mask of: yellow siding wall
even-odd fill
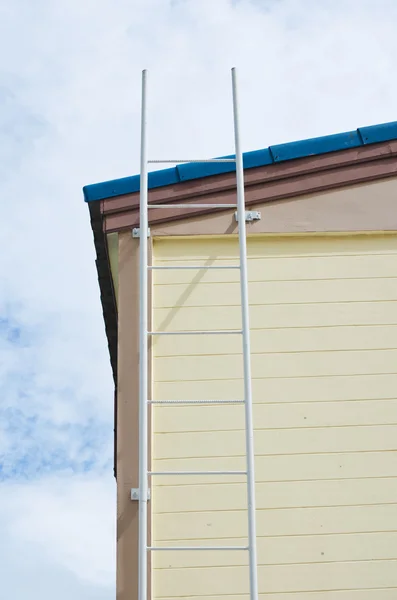
[[[264,600],[397,600],[397,236],[255,237],[248,241],[249,260],[255,436],[259,590]],[[245,545],[247,531],[245,479],[238,477],[215,478],[210,477],[157,477],[152,483],[153,545]],[[244,469],[244,408],[240,406],[153,406],[153,470],[215,470]],[[154,398],[160,400],[239,399],[242,394],[241,337],[165,336],[154,339]],[[154,330],[218,329],[240,327],[238,271],[163,271],[154,271],[153,305]],[[243,552],[158,552],[153,554],[153,598],[183,598],[199,596],[209,599],[241,600],[248,592],[247,554]],[[237,239],[206,239],[155,239],[155,265],[201,264],[234,264],[238,257]]]

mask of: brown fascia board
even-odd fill
[[[319,155],[246,170],[244,175],[245,183],[245,198],[247,207],[257,204],[322,192],[344,186],[353,185],[389,177],[397,174],[397,140],[368,146],[364,146],[325,155]],[[235,173],[228,173],[149,190],[149,204],[169,204],[171,208],[164,208],[149,211],[149,223],[153,225],[226,210],[215,208],[194,208],[194,204],[230,204],[236,202],[236,186]],[[103,222],[104,232],[109,233],[139,226],[139,192],[99,201]],[[175,208],[172,204],[181,202],[189,204],[189,208]]]
[[[397,175],[397,140],[290,161],[246,170],[244,174],[245,186],[246,206],[287,199],[390,177]],[[115,424],[117,421],[117,310],[108,254],[106,234],[121,231],[139,226],[139,193],[134,193],[89,203],[92,227],[97,256],[96,260],[106,332],[115,387]],[[153,210],[149,214],[149,224],[159,224],[215,212],[221,212],[225,209],[194,209],[194,204],[201,203],[215,204],[222,203],[234,203],[236,199],[235,189],[236,185],[235,174],[228,173],[149,190],[149,203],[170,204],[170,208]],[[174,202],[191,203],[190,209],[179,209],[171,206]],[[116,478],[117,436],[115,428],[115,465],[114,470]]]

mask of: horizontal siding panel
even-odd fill
[[[289,592],[285,594],[281,593],[271,594],[258,594],[259,600],[395,600],[397,592],[397,588],[385,588],[383,589],[375,588],[371,590],[365,590],[361,588],[356,590],[342,590],[318,592],[310,592],[310,596],[307,592]],[[205,600],[241,600],[245,596],[237,595],[223,594],[219,596],[205,596]],[[197,598],[197,596],[186,594],[183,598],[187,600]],[[155,597],[162,600],[171,600],[171,598],[158,595]],[[245,597],[248,599],[248,592]]]
[[[346,302],[329,302],[307,305],[303,304],[260,305],[250,306],[251,329],[286,328],[356,326],[397,324],[397,310],[395,302]],[[154,329],[160,331],[175,330],[208,330],[215,322],[218,329],[232,329],[241,327],[241,306],[226,307],[222,306],[209,307],[205,310],[201,307],[178,307],[171,308],[155,308],[154,313]]]
[[[397,588],[391,588],[381,589],[377,588],[368,590],[369,589],[344,590],[330,591],[310,592],[309,596],[307,592],[277,593],[258,593],[259,600],[396,600]],[[249,594],[244,595],[239,595],[225,594],[217,596],[213,596],[209,595],[205,596],[205,600],[242,600],[245,598],[248,600]],[[171,600],[170,597],[161,596],[161,589],[156,597],[162,600]],[[187,594],[182,597],[187,600],[197,598],[197,596]]]
[[[374,400],[371,401],[337,402],[321,403],[267,404],[261,403],[254,405],[254,421],[256,430],[277,428],[281,429],[303,427],[314,427],[360,425],[372,425],[388,423],[397,423],[397,400]],[[244,405],[230,405],[184,406],[166,405],[168,406],[154,406],[153,431],[157,433],[168,433],[192,431],[222,431],[243,429],[245,425]]]
[[[289,454],[300,454],[317,453],[397,450],[397,425],[383,425],[385,426],[335,427],[267,430],[255,433],[255,454],[260,455]],[[154,444],[154,457],[159,458],[176,458],[180,457],[193,458],[218,456],[243,455],[245,451],[245,437],[243,431],[221,431],[219,432],[200,432],[165,434],[156,434]]]
[[[253,282],[249,284],[249,297],[250,305],[294,304],[306,303],[341,302],[397,301],[397,278],[377,278],[376,283],[370,279],[329,280],[266,282]],[[226,283],[221,285],[200,283],[189,286],[181,285],[161,285],[161,293],[154,293],[154,308],[172,308],[182,306],[240,306],[240,288],[239,283]]]
[[[249,275],[250,281],[287,281],[325,279],[337,279],[395,277],[397,272],[396,266],[397,250],[394,254],[340,256],[303,257],[269,258],[249,258]],[[193,261],[184,257],[183,259],[178,258],[172,261],[156,261],[155,266],[198,266],[199,270],[164,269],[154,270],[154,285],[186,284],[190,285],[197,282],[218,284],[228,282],[239,282],[239,274],[238,270],[214,270],[206,268],[213,266],[229,266],[238,264],[239,258],[232,259],[201,260]]]
[[[351,376],[297,377],[262,379],[253,379],[252,383],[254,403],[269,402],[310,402],[392,398],[397,388],[397,372],[388,374]],[[156,399],[166,400],[239,399],[243,398],[243,380],[214,380],[212,381],[195,381],[193,387],[190,381],[154,382],[154,394]]]
[[[258,594],[259,600],[395,600],[397,591],[397,588],[393,588],[381,589],[378,588],[370,590],[361,589],[353,590],[343,590],[319,592],[310,592],[310,596],[305,592],[282,593]],[[249,594],[244,595],[230,595],[230,594],[218,596],[205,596],[205,600],[243,600],[244,597],[248,600]],[[198,596],[191,595],[184,595],[185,600],[196,598]],[[164,600],[170,600],[170,598],[159,596],[155,596]]]
[[[257,537],[307,535],[318,535],[348,533],[380,532],[397,531],[397,504],[391,505],[380,505],[348,506],[313,508],[271,509],[257,512]],[[179,540],[190,544],[191,540],[202,541],[206,540],[205,545],[214,539],[239,538],[247,538],[247,514],[242,511],[221,511],[215,512],[186,513],[178,514],[159,514],[155,516],[154,526],[157,543]]]
[[[289,593],[299,591],[322,591],[344,589],[397,587],[397,561],[368,561],[367,562],[333,563],[294,565],[262,566],[258,567],[258,585],[260,592],[265,593]],[[225,567],[220,569],[210,568],[197,569],[163,570],[156,572],[155,589],[165,596],[184,596],[190,595],[203,596],[212,595],[243,594],[248,592],[248,567]]]
[[[308,353],[253,354],[251,360],[253,378],[320,376],[380,374],[392,373],[396,370],[397,360],[397,349],[370,351],[351,351]],[[226,358],[220,355],[210,356],[179,356],[176,360],[171,357],[157,357],[154,369],[154,381],[188,381],[226,379],[240,379],[243,374],[242,358],[237,355],[231,355]]]
[[[284,508],[340,506],[350,506],[370,504],[390,504],[397,503],[397,478],[381,478],[373,479],[352,479],[308,481],[257,483],[256,488],[257,510]],[[153,510],[156,514],[167,513],[180,514],[186,512],[235,510],[247,511],[247,496],[245,483],[227,483],[228,476],[211,477],[212,481],[207,476],[207,484],[201,485],[178,486],[166,485],[156,487],[153,496]],[[217,483],[221,479],[226,483]]]
[[[270,236],[263,235],[249,236],[247,240],[248,254],[249,258],[273,256],[278,258],[285,257],[308,256],[351,255],[371,255],[379,253],[383,255],[397,252],[397,238],[394,234],[388,235],[339,235],[321,236],[306,234],[294,236]],[[212,236],[210,238],[198,237],[194,239],[190,238],[160,238],[154,239],[154,253],[157,260],[179,260],[182,255],[185,260],[228,258],[235,258],[239,256],[238,239],[237,235],[220,237]],[[183,245],[183,252],[180,251]]]
[[[397,325],[389,325],[382,326],[362,327],[353,326],[349,327],[337,327],[265,329],[251,329],[251,354],[302,352],[353,350],[395,349],[397,342]],[[241,355],[242,347],[241,339],[237,336],[230,337],[226,342],[224,336],[197,336],[193,337],[183,336],[159,336],[154,340],[156,356],[160,357],[210,355],[222,354],[222,356],[233,354]],[[185,330],[189,330],[189,325],[186,321]],[[173,330],[172,323],[166,330]]]
[[[256,472],[262,482],[273,481],[295,481],[356,478],[397,477],[397,451],[384,451],[382,452],[357,452],[329,454],[311,454],[256,456],[255,461]],[[224,470],[245,470],[245,456],[228,456],[222,458],[214,457],[194,459],[188,459],[184,458],[153,460],[153,471],[170,471],[183,470],[187,471]],[[208,476],[184,476],[182,481],[181,476],[165,476],[156,480],[156,489],[164,485],[197,485],[208,482]],[[228,477],[228,481],[242,481],[240,476]],[[162,505],[158,505],[159,511]]]
[[[266,600],[387,600],[397,597],[397,336],[397,236],[341,236],[253,237],[248,240],[254,413],[258,551],[260,597]],[[247,531],[246,490],[243,477],[175,476],[153,476],[152,485],[153,542],[157,545],[246,544]],[[154,406],[153,411],[153,470],[245,470],[244,407],[240,406]],[[153,397],[162,400],[241,399],[243,391],[240,337],[164,337],[154,338]],[[239,273],[233,270],[158,270],[154,272],[154,329],[162,331],[237,329],[241,327]],[[206,596],[208,600],[248,597],[247,552],[162,552],[152,555],[154,571],[153,587],[155,598]],[[238,238],[154,240],[156,265],[229,265],[238,262]]]
[[[397,532],[385,532],[381,533],[325,535],[309,536],[259,537],[257,541],[258,564],[263,565],[317,562],[335,562],[392,559],[397,559]],[[248,564],[248,553],[243,551],[219,551],[181,552],[176,551],[167,553],[159,552],[154,554],[152,559],[153,569],[223,566],[239,566]],[[233,538],[211,540],[211,544],[220,546],[224,545],[236,546],[245,544],[246,540]],[[177,547],[178,542],[171,543]],[[196,541],[191,545],[199,545]]]

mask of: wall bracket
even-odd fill
[[[132,237],[135,238],[140,238],[140,228],[133,228],[132,231]],[[150,228],[148,228],[147,235],[148,239],[150,236]]]
[[[253,222],[261,219],[261,212],[259,211],[245,211],[245,222]],[[235,215],[235,219],[238,223],[238,213],[236,210]]]
[[[132,488],[131,491],[131,500],[135,501],[139,500],[139,488]],[[146,499],[150,500],[151,499],[150,488],[148,488],[148,498]]]

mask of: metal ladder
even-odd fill
[[[246,550],[249,554],[249,568],[250,600],[258,600],[256,534],[254,457],[250,341],[247,262],[243,160],[240,141],[236,70],[232,68],[232,87],[234,126],[235,158],[200,160],[147,160],[147,70],[142,71],[141,140],[140,175],[140,224],[139,228],[140,260],[139,291],[140,295],[139,310],[139,481],[138,499],[139,503],[139,549],[138,553],[139,569],[138,600],[147,600],[148,575],[147,570],[147,553],[155,551]],[[166,205],[148,205],[148,163],[186,163],[189,162],[232,162],[236,164],[237,195],[237,204],[194,204],[194,208],[237,208],[236,216],[238,223],[240,263],[235,266],[205,266],[158,267],[148,265],[148,209],[170,207]],[[148,478],[163,475],[245,475],[247,480],[248,518],[248,546],[155,547],[147,545],[148,527]],[[200,471],[154,472],[148,470],[148,404],[245,404],[246,471]],[[244,400],[160,401],[148,401],[148,337],[156,335],[214,335],[233,334],[242,336],[243,352]],[[242,319],[242,330],[206,331],[161,332],[148,331],[148,270],[163,269],[240,269],[240,279]],[[191,208],[190,204],[172,204],[175,208]]]

